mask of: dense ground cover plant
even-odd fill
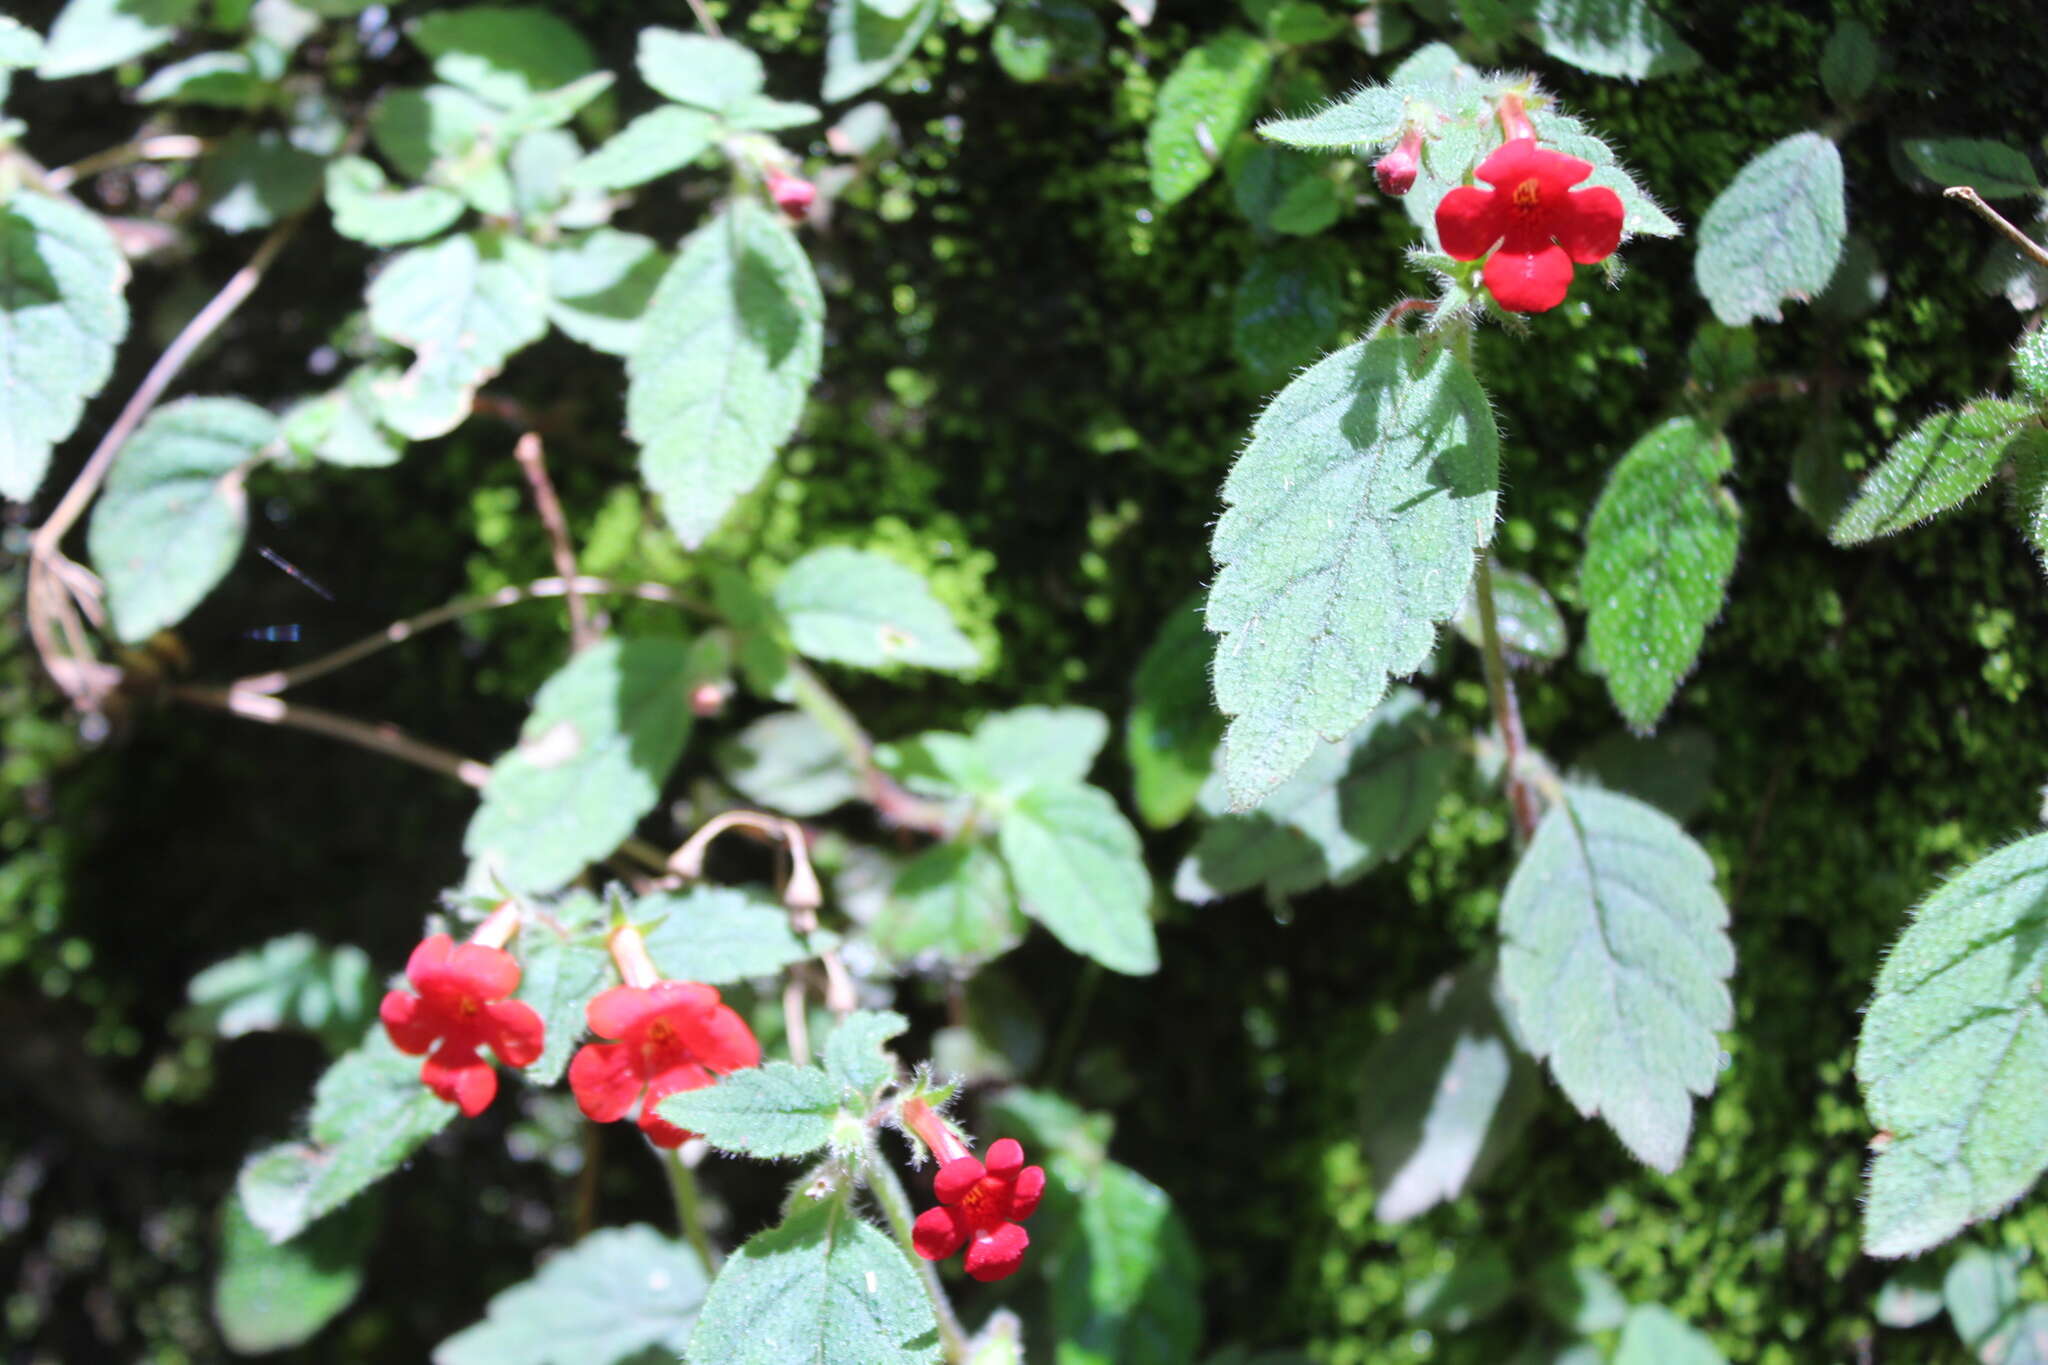
[[[5,492],[19,505],[23,658],[87,741],[178,726],[185,706],[337,739],[468,786],[459,886],[354,926],[295,897],[190,984],[189,1042],[151,1072],[155,1102],[194,1102],[214,1037],[303,1029],[336,1055],[312,1091],[237,1129],[215,1160],[212,1319],[235,1352],[436,1340],[435,1359],[1221,1360],[1443,1358],[1802,1359],[1939,1317],[1983,1359],[2014,1359],[2033,1327],[2029,1227],[1906,1272],[1858,1305],[1762,1324],[1727,1251],[1839,1257],[1791,1219],[1673,1251],[1707,1298],[1639,1263],[1670,1229],[1636,1194],[1584,1203],[1622,1242],[1520,1212],[1496,1170],[1571,1152],[1726,1180],[1729,1075],[1766,1067],[1738,888],[1757,853],[1695,841],[1716,801],[1707,773],[1760,742],[1683,685],[1759,576],[1749,459],[1782,463],[1806,540],[1849,547],[1920,523],[2002,479],[2024,538],[2040,542],[2042,359],[2023,341],[2007,395],[1889,412],[1897,437],[1860,478],[1843,338],[1887,300],[1886,258],[1855,236],[1841,143],[1883,110],[1879,40],[1853,17],[1812,26],[1812,83],[1830,103],[1729,154],[1690,232],[1664,207],[1682,168],[1632,172],[1633,144],[1551,90],[1698,75],[1701,54],[1647,6],[1252,6],[1170,34],[1147,8],[840,3],[815,20],[823,62],[773,62],[803,11],[607,18],[495,6],[73,4],[0,32],[30,116],[8,128]],[[1184,252],[1176,271],[1230,298],[1225,425],[1190,443],[1209,487],[1235,449],[1205,571],[1187,536],[1132,624],[1157,640],[1079,705],[1025,594],[1000,615],[929,492],[918,531],[857,503],[874,478],[835,446],[888,468],[884,491],[932,487],[916,453],[956,400],[926,375],[952,321],[876,260],[974,255],[951,216],[906,223],[961,131],[928,102],[945,50],[1058,102],[1113,67],[1144,128],[1139,207],[1114,230],[1139,258],[1206,204],[1239,215],[1243,262]],[[1923,1252],[2002,1210],[2038,1176],[2036,837],[1985,857],[1928,899],[1879,975],[1856,1064],[1868,1111],[1826,1116],[1837,1159],[1873,1148],[1864,1243],[1874,1257]],[[459,598],[388,625],[204,624],[260,554],[300,615],[330,591],[266,543],[287,508],[447,456],[485,558]],[[1259,890],[1281,921],[1404,883],[1455,915],[1396,924],[1419,996],[1378,992],[1371,1050],[1328,1066],[1275,1028],[1288,953],[1228,948],[1202,973],[1160,940],[1230,913],[1188,908]],[[432,1143],[452,1225],[472,1217],[478,1138],[511,1107],[507,1152],[545,1158],[574,1214],[532,1214],[556,1254],[401,1327],[376,1279]],[[407,732],[286,695],[355,674],[449,621],[492,659],[445,686],[525,712],[517,743],[487,765],[441,743],[502,747],[511,726]],[[1276,1132],[1266,1100],[1225,1099],[1192,1127],[1153,1003],[1182,979],[1187,1049],[1264,1053],[1251,1094],[1309,1093],[1345,1136]],[[2043,195],[2027,153],[1900,130],[1884,194],[1952,185],[2023,204]],[[342,303],[278,372],[238,380],[232,330],[300,285],[290,263],[348,244],[318,299]],[[1248,1153],[1233,1179],[1310,1154],[1320,1208],[1199,1195],[1172,1138]],[[1621,413],[1514,378],[1561,355],[1669,381]],[[130,316],[148,272],[197,241],[229,264],[217,293],[153,299],[157,349]],[[1990,214],[1979,281],[2026,315],[2040,303],[2024,231]],[[1624,451],[1598,484],[1546,483],[1516,447],[1559,439]],[[64,155],[66,99],[97,82],[133,138]],[[2011,608],[1975,608],[1992,695],[2024,692]],[[1281,1313],[1244,1311],[1272,1282],[1242,1270],[1281,1245],[1322,1288]],[[835,391],[830,350],[880,326],[883,401]],[[1086,516],[1097,562],[1148,512],[1130,499]],[[49,1315],[45,1251],[10,1308],[32,1341]],[[211,1350],[208,1329],[173,1319],[145,1328],[163,1359]],[[1339,1251],[1363,1220],[1404,1249],[1360,1271]],[[42,751],[61,750],[49,700],[8,723]],[[1110,405],[1090,417],[1094,456],[1135,447]],[[1336,238],[1401,219],[1363,271]],[[576,1116],[645,1137],[636,1170]],[[41,971],[51,996],[87,963],[65,944]],[[1809,311],[1808,356],[1758,330]],[[452,588],[454,553],[434,535],[416,562]],[[1336,1055],[1360,1031],[1295,1013]],[[1110,1110],[1156,1138],[1110,1149]],[[12,1169],[32,1189],[50,1158],[31,1144]],[[1952,858],[2012,830],[1925,843]],[[596,1227],[600,1176],[623,1216]],[[1930,1328],[1884,1349],[1941,1351]],[[680,1235],[659,1233],[661,1173]],[[1571,1107],[1620,1140],[1572,1131]]]

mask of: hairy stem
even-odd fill
[[[946,1359],[959,1365],[967,1359],[967,1336],[938,1275],[936,1265],[916,1253],[913,1238],[913,1216],[908,1196],[893,1167],[878,1150],[871,1147],[866,1165],[867,1183],[909,1260],[916,1269],[934,1310]]]
[[[685,1159],[680,1147],[661,1151],[681,1229],[685,1237],[699,1256],[708,1276],[716,1273],[720,1260],[705,1230],[700,1192],[694,1169]]]
[[[1486,683],[1505,751],[1505,782],[1517,833],[1525,844],[1533,836],[1538,818],[1535,795],[1521,772],[1522,760],[1528,745],[1499,633],[1490,558],[1483,553],[1479,556],[1475,589],[1480,618]]]
[[[489,766],[442,748],[413,739],[391,724],[365,722],[316,708],[286,702],[279,698],[236,690],[177,684],[166,691],[176,701],[234,714],[246,719],[317,733],[405,761],[479,789],[489,780]]]
[[[565,586],[565,596],[571,623],[572,650],[580,652],[596,642],[598,635],[577,584],[576,558],[561,504],[547,471],[542,443],[538,433],[529,431],[520,437],[515,446],[515,456],[525,476],[549,540],[556,571]]]

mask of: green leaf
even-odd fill
[[[998,957],[1021,941],[1025,927],[1010,880],[1001,860],[981,842],[970,839],[938,844],[903,865],[871,930],[875,941],[885,954],[901,962],[932,951],[948,962],[963,967]]]
[[[1904,154],[1917,170],[1941,187],[1970,186],[1986,199],[2021,198],[2041,194],[2042,186],[2027,155],[2002,143],[1985,140],[1916,138],[1903,141]]]
[[[2048,835],[2036,835],[1988,855],[1939,888],[1920,907],[1884,962],[1863,1024],[1856,1065],[1873,1124],[1882,1131],[1870,1165],[1864,1244],[1869,1255],[1884,1257],[1918,1255],[2024,1195],[2048,1161],[2048,1092],[2038,1083],[2048,1062],[2048,1019],[2036,984],[2048,969]]]
[[[1146,975],[1158,970],[1158,953],[1149,911],[1152,889],[1137,834],[1107,793],[1090,786],[1060,784],[1034,787],[1024,792],[1006,814],[998,831],[999,845],[1026,912],[1043,924],[1066,946],[1121,974]]]
[[[544,1051],[522,1071],[528,1084],[545,1087],[558,1083],[586,1030],[586,1005],[616,981],[603,935],[594,931],[562,931],[542,920],[529,918],[512,944],[522,971],[516,998],[528,1004],[540,1016],[544,1027]]]
[[[276,419],[259,407],[231,398],[185,398],[154,411],[124,447],[94,511],[87,539],[91,558],[105,582],[108,609],[118,638],[136,643],[182,620],[226,574],[241,550],[246,524],[245,474],[279,436]]]
[[[570,187],[609,190],[631,188],[691,163],[713,143],[719,131],[718,121],[710,114],[676,105],[665,105],[640,116],[584,158],[569,173],[565,181]]]
[[[306,1342],[355,1299],[364,1278],[364,1261],[378,1228],[378,1208],[373,1201],[363,1201],[323,1219],[284,1245],[273,1245],[250,1220],[232,1191],[222,1205],[220,1224],[220,1260],[212,1292],[212,1314],[229,1349],[240,1355],[266,1354]]]
[[[422,185],[395,192],[380,167],[363,157],[342,157],[325,167],[325,192],[338,234],[374,246],[392,246],[436,236],[462,216],[465,206],[461,197],[448,190]]]
[[[1202,596],[1197,595],[1167,614],[1157,635],[1141,660],[1133,685],[1133,701],[1125,726],[1125,754],[1134,774],[1133,796],[1143,821],[1159,830],[1177,824],[1192,810],[1208,773],[1225,724],[1210,700],[1208,680],[1214,644],[1202,625]]]
[[[1597,75],[1638,80],[1685,72],[1699,66],[1700,55],[1682,40],[1648,0],[1537,0],[1534,13],[1539,45],[1549,55]]]
[[[1847,107],[1856,104],[1869,91],[1878,73],[1880,55],[1876,39],[1869,27],[1853,18],[1839,23],[1822,52],[1820,63],[1820,76],[1826,93],[1838,106]]]
[[[718,1149],[766,1159],[805,1157],[828,1146],[840,1108],[840,1088],[821,1070],[772,1061],[728,1074],[710,1086],[670,1095],[656,1107],[662,1119],[699,1134]]]
[[[656,802],[689,734],[693,718],[683,677],[688,645],[667,637],[625,640],[612,637],[574,656],[541,687],[516,747],[497,759],[465,836],[464,852],[490,866],[512,888],[541,893],[564,884],[591,861],[615,850]]]
[[[1956,411],[1936,414],[1895,443],[1830,529],[1830,539],[1837,545],[1852,545],[1897,532],[1959,505],[1988,484],[2010,447],[2037,415],[2033,405],[1983,397]]]
[[[2022,431],[2008,448],[2016,473],[2011,513],[2020,531],[2044,568],[2048,570],[2048,431],[2030,428]]]
[[[1086,1179],[1078,1179],[1071,1157],[1054,1162],[1054,1175],[1079,1195],[1078,1233],[1062,1253],[1053,1274],[1052,1303],[1057,1365],[1191,1365],[1201,1331],[1200,1270],[1194,1242],[1167,1196],[1143,1177],[1118,1163],[1105,1161]]]
[[[98,392],[111,375],[115,349],[128,329],[128,311],[122,294],[130,274],[121,253],[99,218],[75,205],[23,189],[0,204],[0,496],[27,503],[43,481],[52,448],[76,428],[86,398]]]
[[[862,0],[833,0],[828,16],[828,33],[822,98],[830,104],[845,100],[882,82],[918,47],[940,10],[939,0],[915,0],[892,8]]]
[[[556,89],[542,93],[513,113],[507,124],[508,131],[515,134],[539,130],[559,129],[608,91],[617,79],[609,72],[591,72]]]
[[[1726,1359],[1706,1335],[1689,1326],[1664,1307],[1656,1304],[1638,1304],[1630,1310],[1624,1325],[1614,1365],[1727,1365]]]
[[[1703,809],[1710,794],[1715,747],[1712,735],[1703,729],[1670,726],[1649,737],[1618,733],[1607,736],[1583,753],[1569,774],[1574,781],[1631,795],[1660,809],[1683,824]]]
[[[1147,131],[1146,150],[1153,194],[1164,206],[1179,202],[1206,181],[1233,140],[1247,127],[1257,107],[1273,58],[1272,48],[1248,34],[1226,30],[1187,53],[1159,89],[1156,109]]]
[[[1945,1305],[1958,1336],[1984,1365],[2041,1365],[2048,1360],[2048,1305],[2022,1302],[2019,1278],[2019,1258],[2010,1250],[1970,1247],[1957,1257],[1942,1280],[1940,1294],[1933,1311]]]
[[[294,454],[343,468],[387,467],[399,462],[403,444],[379,424],[373,386],[380,380],[396,376],[365,366],[353,371],[341,387],[298,404],[283,417],[281,435]]]
[[[1265,120],[1257,129],[1262,136],[1298,148],[1315,150],[1352,151],[1362,156],[1378,152],[1397,141],[1408,118],[1408,97],[1406,91],[1381,85],[1364,85],[1323,109],[1301,117]]]
[[[639,898],[631,914],[637,924],[658,919],[645,934],[648,951],[665,977],[720,985],[773,974],[812,955],[790,928],[788,910],[763,895],[736,888],[699,886],[684,894],[656,893]]]
[[[480,5],[459,9],[444,9],[425,14],[410,26],[410,38],[430,59],[437,78],[508,110],[517,110],[543,94],[566,85],[596,69],[593,50],[576,29],[544,8]]]
[[[1495,566],[1491,574],[1497,627],[1504,649],[1525,659],[1555,660],[1563,657],[1570,643],[1567,625],[1553,599],[1536,579],[1524,573]],[[1476,648],[1483,648],[1483,631],[1475,593],[1470,593],[1452,624],[1459,634]]]
[[[1373,1216],[1385,1223],[1401,1223],[1477,1187],[1512,1149],[1539,1104],[1540,1076],[1509,1035],[1498,1001],[1496,975],[1491,963],[1480,963],[1443,978],[1410,1005],[1398,1028],[1373,1048],[1360,1071],[1367,1081],[1362,1144],[1379,1188]]]
[[[1104,27],[1091,8],[1074,0],[1029,0],[1005,6],[991,39],[991,52],[1010,78],[1026,83],[1073,78],[1098,68],[1106,38]]]
[[[1679,235],[1682,229],[1620,163],[1608,145],[1576,119],[1557,111],[1554,106],[1529,115],[1545,146],[1588,162],[1595,169],[1583,185],[1605,187],[1614,190],[1624,204],[1624,237],[1647,236],[1666,238]]]
[[[740,199],[689,237],[643,313],[641,343],[628,357],[627,423],[641,447],[641,474],[661,499],[670,524],[688,548],[696,548],[715,530],[739,497],[758,483],[797,424],[807,391],[820,370],[823,341],[823,298],[807,256],[782,217],[751,199]]]
[[[534,1277],[492,1296],[482,1321],[443,1341],[432,1354],[433,1365],[638,1365],[657,1351],[670,1359],[685,1346],[706,1292],[706,1273],[696,1253],[642,1224],[593,1231],[572,1247],[548,1258]]]
[[[1671,702],[1681,679],[1692,670],[1709,625],[1720,615],[1738,549],[1740,518],[1719,480],[1733,465],[1726,438],[1685,417],[1665,423],[1642,437],[1616,465],[1588,523],[1586,555],[1580,571],[1580,593],[1588,608],[1587,645],[1619,711],[1637,729],[1652,728]]]
[[[1819,133],[1803,132],[1780,141],[1748,162],[1708,209],[1700,224],[1700,248],[1695,259],[1695,281],[1721,322],[1734,327],[1758,319],[1780,322],[1782,300],[1809,301],[1825,289],[1837,266],[1847,229],[1841,157],[1834,143]]]
[[[1691,1123],[1691,1096],[1710,1094],[1720,1065],[1716,1033],[1733,1023],[1727,980],[1734,966],[1725,906],[1715,888],[1712,862],[1673,820],[1629,796],[1568,785],[1543,819],[1510,880],[1501,904],[1502,978],[1513,1024],[1533,1056],[1548,1060],[1559,1084],[1583,1115],[1601,1114],[1633,1154],[1659,1171],[1675,1171],[1684,1153]]]
[[[283,1243],[397,1168],[459,1112],[454,1104],[437,1099],[420,1081],[420,1058],[401,1055],[377,1028],[359,1048],[332,1064],[316,1085],[307,1139],[277,1145],[253,1156],[241,1169],[237,1187],[241,1203],[251,1222],[275,1243]]]
[[[306,932],[285,935],[200,971],[188,984],[187,997],[192,1007],[180,1022],[228,1039],[256,1032],[299,1029],[321,1038],[338,1051],[357,1038],[374,1015],[379,994],[367,955],[351,945],[328,948]]]
[[[0,71],[33,70],[43,58],[45,46],[41,35],[18,20],[8,16],[0,16]],[[4,97],[5,89],[4,81],[0,81],[0,97]]]
[[[854,1215],[842,1193],[813,1204],[797,1197],[798,1208],[779,1226],[755,1235],[732,1256],[710,1289],[684,1359],[692,1365],[828,1365],[857,1361],[864,1365],[936,1365],[942,1359],[933,1312],[903,1251],[881,1232]]]
[[[838,738],[807,713],[792,710],[764,716],[718,746],[717,755],[721,772],[751,802],[785,815],[804,817],[820,815],[858,797],[863,785]]]
[[[649,26],[639,33],[636,57],[637,68],[647,84],[673,101],[721,114],[762,91],[765,81],[764,67],[753,51],[734,41]]]
[[[36,73],[44,80],[57,80],[106,70],[143,55],[173,40],[179,27],[191,21],[199,0],[69,0],[50,27]]]
[[[872,1100],[881,1087],[897,1079],[899,1067],[884,1045],[910,1028],[908,1019],[893,1011],[858,1010],[844,1017],[826,1041],[822,1058],[827,1074],[835,1085],[865,1103]]]
[[[814,106],[800,102],[777,100],[757,95],[741,100],[724,114],[725,121],[733,128],[746,130],[779,131],[810,125],[819,121],[823,114]]]
[[[1344,197],[1324,165],[1302,153],[1264,143],[1238,142],[1226,160],[1237,208],[1254,226],[1273,233],[1305,236],[1321,233],[1338,219]]]
[[[405,179],[421,180],[441,166],[472,161],[494,165],[504,112],[466,91],[445,84],[425,88],[388,90],[371,110],[370,132],[375,144]]]
[[[1357,728],[1385,694],[1388,677],[1417,669],[1432,649],[1436,624],[1453,616],[1463,601],[1477,552],[1491,532],[1496,502],[1499,445],[1486,397],[1470,373],[1447,349],[1422,357],[1412,338],[1383,336],[1345,348],[1298,377],[1266,408],[1222,490],[1227,509],[1217,525],[1211,550],[1220,568],[1209,595],[1207,626],[1219,635],[1214,682],[1219,708],[1232,718],[1224,741],[1223,767],[1233,808],[1252,807],[1308,762],[1319,739],[1339,740]]]
[[[1930,1321],[1944,1311],[1943,1276],[1933,1263],[1922,1261],[1907,1264],[1885,1281],[1879,1292],[1872,1311],[1879,1325],[1895,1328],[1910,1328]]]
[[[1337,244],[1322,241],[1266,249],[1253,258],[1233,297],[1232,347],[1239,360],[1255,375],[1264,378],[1283,376],[1313,362],[1334,337],[1343,318],[1346,290],[1347,255]]]
[[[1015,794],[1033,786],[1084,782],[1109,736],[1109,720],[1100,712],[1080,706],[1039,706],[1033,705],[990,715],[976,726],[972,739],[983,767],[998,793]]]
[[[1454,1333],[1461,1332],[1493,1315],[1514,1295],[1514,1273],[1504,1254],[1496,1246],[1484,1245],[1457,1260],[1452,1266],[1411,1283],[1402,1299],[1406,1318],[1420,1327]]]
[[[143,103],[171,102],[230,109],[248,109],[263,100],[269,88],[246,53],[217,51],[201,53],[158,69],[135,92],[136,99]]]
[[[1229,791],[1221,773],[1212,776],[1201,792],[1200,807],[1212,818],[1177,873],[1173,891],[1182,900],[1203,902],[1262,886],[1274,904],[1326,884],[1346,885],[1403,853],[1430,825],[1441,793],[1459,758],[1422,697],[1408,688],[1395,688],[1354,733],[1333,745],[1318,745],[1303,768],[1271,793],[1255,811],[1231,815]]]
[[[550,247],[547,257],[550,318],[564,333],[602,352],[623,357],[631,355],[640,343],[643,317],[653,294],[672,259],[649,238],[601,227],[582,236],[564,238]]]
[[[1533,1301],[1567,1331],[1581,1336],[1622,1327],[1629,1311],[1628,1301],[1611,1279],[1598,1269],[1557,1258],[1545,1263],[1530,1277],[1529,1288]]]
[[[787,622],[791,642],[798,652],[814,659],[873,669],[897,663],[951,671],[979,666],[981,653],[962,633],[920,575],[882,554],[843,546],[827,546],[807,553],[791,565],[773,591],[773,600]]]
[[[284,135],[272,130],[240,131],[225,136],[199,164],[199,181],[208,204],[207,219],[226,232],[240,233],[269,227],[310,205],[321,193],[324,160],[292,144]]]
[[[379,386],[382,420],[413,441],[447,434],[465,418],[476,390],[499,371],[512,354],[543,336],[548,328],[546,259],[533,244],[497,233],[476,232],[408,251],[393,259],[368,289],[369,321],[375,334],[414,349],[416,359],[398,380]]]

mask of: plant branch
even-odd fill
[[[514,454],[524,473],[550,541],[552,555],[557,572],[565,587],[565,596],[571,623],[572,651],[580,652],[596,642],[598,637],[577,584],[576,558],[561,504],[546,469],[543,446],[539,434],[529,431],[517,439]]]
[[[938,1275],[936,1265],[916,1253],[913,1237],[914,1220],[908,1196],[893,1167],[875,1145],[870,1145],[864,1171],[868,1186],[908,1258],[917,1271],[933,1307],[946,1357],[950,1362],[966,1362],[968,1347],[967,1336]]]
[[[80,180],[107,170],[144,161],[179,161],[193,159],[205,154],[212,144],[206,139],[190,135],[170,134],[138,139],[109,148],[68,165],[47,172],[42,179],[46,187],[54,193],[64,193]]]
[[[1956,186],[1943,190],[1946,197],[1959,201],[1983,218],[2009,239],[2018,250],[2042,268],[2048,268],[2048,250],[1993,209],[1971,186]]]
[[[1480,553],[1475,588],[1480,618],[1486,683],[1505,750],[1504,768],[1506,787],[1518,836],[1525,843],[1533,837],[1538,819],[1535,796],[1520,769],[1528,746],[1500,637],[1489,554]]]
[[[166,692],[173,700],[228,713],[259,722],[320,734],[404,761],[451,778],[473,788],[481,788],[489,778],[490,767],[451,751],[413,739],[391,724],[365,722],[313,707],[284,702],[281,698],[246,691],[190,685],[173,685]]]
[[[666,1171],[680,1226],[686,1238],[699,1256],[708,1276],[716,1275],[720,1261],[705,1230],[700,1193],[693,1166],[685,1158],[681,1148],[659,1150]]]
[[[703,0],[687,0],[689,7],[701,26],[709,36],[716,38],[722,36],[720,28],[716,21],[710,14]]]

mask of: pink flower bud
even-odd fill
[[[1412,188],[1420,168],[1420,154],[1422,135],[1420,128],[1410,127],[1397,147],[1378,160],[1374,166],[1375,179],[1381,191],[1390,196],[1404,195]]]
[[[722,714],[733,689],[729,680],[714,680],[698,683],[690,692],[690,703],[693,713],[700,718],[716,717]]]
[[[771,199],[787,218],[794,222],[804,222],[817,195],[817,188],[813,183],[800,177],[791,175],[775,167],[769,167],[765,176]]]

